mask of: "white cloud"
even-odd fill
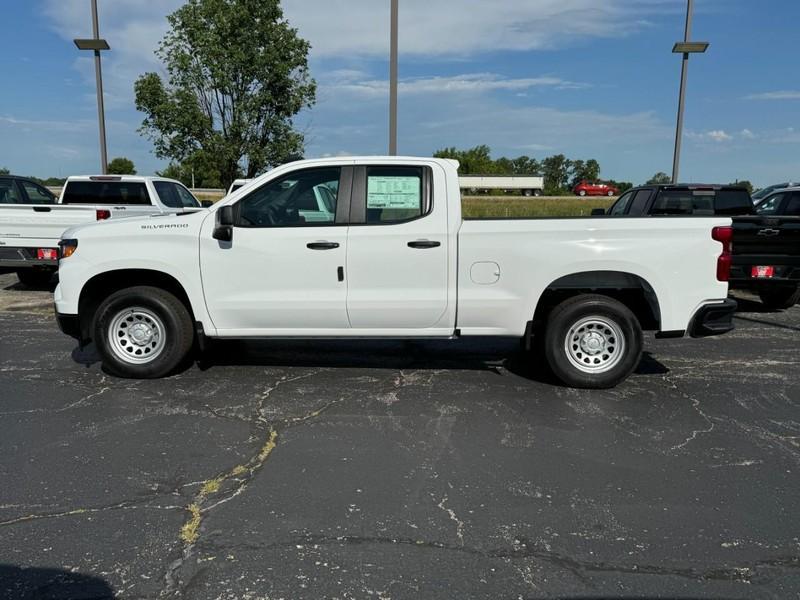
[[[746,99],[751,100],[800,100],[800,91],[785,90],[781,91],[773,91],[753,94],[746,96]]]
[[[491,91],[510,91],[525,90],[537,87],[549,87],[559,89],[577,89],[590,86],[568,81],[555,77],[517,78],[506,78],[490,73],[477,73],[443,77],[424,77],[401,80],[397,88],[401,95],[437,94],[458,93],[483,93]],[[338,80],[334,79],[329,83],[322,83],[323,93],[348,93],[366,98],[375,98],[386,99],[389,86],[388,80],[362,79],[356,76],[361,73],[348,71],[343,74],[339,73]]]
[[[442,0],[403,0],[400,5],[400,45],[402,54],[457,57],[504,50],[524,50],[547,49],[580,43],[589,38],[612,38],[630,34],[649,26],[644,16],[681,8],[672,0],[518,0],[460,0],[456,3]],[[388,50],[389,28],[389,3],[373,0],[284,0],[286,16],[312,44],[314,57],[384,56]]]
[[[95,127],[97,123],[87,120],[65,121],[41,120],[23,119],[14,117],[9,115],[0,116],[0,125],[17,128],[27,131],[35,130],[44,130],[54,132],[83,132],[91,128],[94,123]]]
[[[752,140],[757,138],[757,135],[749,129],[745,128],[746,129],[742,129],[739,133],[739,136],[744,139]]]
[[[701,132],[687,131],[685,135],[690,139],[701,142],[708,141],[719,143],[723,143],[732,141],[735,138],[730,134],[723,130],[708,130],[710,131]]]
[[[725,142],[730,141],[734,138],[723,130],[713,130],[706,133],[707,136],[711,139],[717,142]]]

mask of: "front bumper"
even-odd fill
[[[719,303],[705,304],[695,313],[689,328],[689,333],[691,337],[695,338],[721,335],[734,330],[733,317],[738,306],[735,300],[727,299]]]
[[[61,314],[56,309],[55,314],[56,320],[59,328],[63,333],[81,342],[83,337],[81,330],[79,315]]]

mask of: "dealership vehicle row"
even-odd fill
[[[21,281],[33,285],[42,285],[50,279],[57,268],[58,254],[58,242],[65,230],[76,225],[111,219],[138,217],[180,211],[201,210],[201,205],[187,188],[177,181],[158,177],[124,176],[88,176],[68,178],[57,201],[47,189],[23,178],[3,177],[0,181],[0,193],[4,193],[8,202],[0,202],[0,268],[14,268]]]
[[[158,178],[107,176],[69,178],[57,204],[25,204],[20,182],[17,202],[0,205],[0,267],[18,266],[21,279],[31,272],[48,277],[57,265],[61,266],[55,302],[61,328],[82,344],[95,342],[108,372],[124,377],[151,378],[173,373],[217,338],[414,338],[508,337],[521,339],[524,347],[541,354],[560,381],[575,387],[608,388],[624,380],[640,363],[643,331],[655,331],[658,337],[701,337],[729,332],[736,303],[726,297],[730,287],[756,291],[767,306],[786,309],[797,301],[800,272],[798,217],[791,215],[794,189],[777,189],[754,208],[749,192],[736,186],[656,185],[630,189],[605,213],[570,219],[462,219],[460,190],[467,185],[494,185],[459,178],[456,160],[382,157],[346,158],[292,162],[254,180],[237,180],[221,203],[202,206],[179,182]],[[578,186],[587,194],[617,193],[610,188],[582,182]]]

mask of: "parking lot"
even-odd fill
[[[647,340],[645,358],[636,374],[617,389],[597,392],[568,389],[555,384],[509,342],[240,342],[219,344],[200,365],[164,381],[124,381],[103,374],[91,349],[81,350],[55,327],[48,291],[30,292],[10,274],[0,275],[0,541],[0,593],[9,598],[271,598],[575,598],[640,597],[789,598],[800,588],[800,528],[798,524],[800,449],[799,306],[784,312],[764,312],[758,303],[742,295],[734,333],[704,340]]]

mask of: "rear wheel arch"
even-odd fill
[[[533,330],[542,326],[546,321],[549,313],[562,302],[572,297],[587,294],[597,294],[607,296],[620,302],[630,309],[639,321],[643,330],[660,330],[661,320],[661,307],[653,287],[644,278],[631,273],[620,271],[586,271],[563,276],[549,284],[538,300],[533,316]]]
[[[97,310],[104,300],[114,293],[123,289],[144,286],[149,286],[164,290],[172,294],[185,305],[194,323],[195,313],[188,295],[183,285],[173,276],[161,271],[145,269],[122,269],[101,273],[91,278],[83,287],[80,293],[78,311],[82,341],[89,341],[92,337],[92,328],[95,315]]]

